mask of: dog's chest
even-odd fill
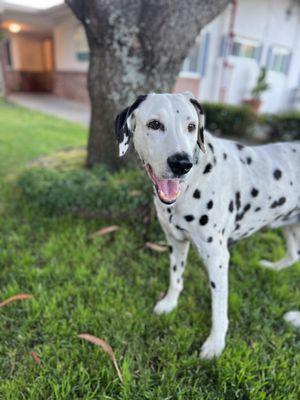
[[[221,220],[215,215],[214,202],[211,196],[205,196],[201,195],[200,190],[195,187],[189,186],[178,201],[173,205],[168,206],[160,204],[156,198],[155,203],[157,210],[158,217],[165,231],[169,232],[173,236],[180,240],[186,239],[191,240],[196,235],[201,238],[205,239],[214,225],[215,230],[217,225],[217,220]]]

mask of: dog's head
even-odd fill
[[[115,121],[115,130],[119,144],[119,155],[123,156],[127,151],[131,137],[133,137],[134,146],[144,164],[157,192],[159,199],[163,202],[169,204],[174,203],[180,194],[180,183],[184,181],[199,155],[199,150],[205,152],[204,141],[204,116],[201,106],[189,92],[180,94],[151,94],[138,97],[134,103],[119,114]]]

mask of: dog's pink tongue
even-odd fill
[[[157,183],[158,189],[163,196],[165,200],[169,201],[173,201],[174,200],[178,197],[179,191],[179,179],[175,179],[169,180],[166,179],[162,180],[158,180]]]

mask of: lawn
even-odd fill
[[[280,231],[264,231],[232,247],[231,254],[229,317],[230,324],[226,350],[218,360],[206,362],[199,359],[199,350],[210,330],[210,291],[205,271],[194,251],[190,253],[183,293],[177,311],[163,317],[154,316],[152,309],[159,296],[167,288],[168,270],[168,257],[166,253],[157,253],[145,248],[145,241],[157,241],[165,239],[156,221],[147,226],[133,223],[131,219],[89,220],[69,215],[49,218],[20,203],[14,185],[15,178],[32,159],[62,148],[84,145],[87,133],[79,126],[1,102],[0,107],[0,186],[5,189],[0,194],[0,297],[0,301],[18,293],[28,293],[34,295],[32,299],[12,303],[0,309],[0,399],[10,400],[83,399],[153,399],[157,400],[178,399],[256,399],[300,399],[300,332],[283,322],[282,315],[293,308],[300,309],[299,277],[300,264],[279,273],[263,270],[257,265],[260,258],[278,259],[285,252]],[[121,384],[110,359],[97,347],[78,338],[79,333],[89,333],[106,340],[114,349],[124,380]],[[116,223],[120,229],[113,233],[90,241],[89,235],[102,227]],[[40,357],[41,363],[37,365],[29,354],[33,351]]]

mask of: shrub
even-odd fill
[[[293,112],[288,112],[280,114],[266,114],[261,117],[261,122],[266,125],[269,138],[269,140],[275,141],[284,140],[300,140],[300,111],[291,111]]]
[[[245,137],[250,137],[253,131],[258,118],[256,114],[247,106],[238,106],[219,103],[203,103],[203,107],[205,114],[206,128],[211,132],[217,135],[232,137],[236,138]]]
[[[148,178],[141,171],[135,170],[120,171],[112,174],[109,170],[102,166],[97,167],[92,170],[85,170],[81,169],[62,171],[52,169],[40,168],[35,168],[24,171],[19,177],[17,184],[17,188],[20,194],[20,198],[31,207],[48,216],[72,213],[88,216],[111,217],[130,214],[135,215],[143,215],[150,210],[152,202],[152,193],[151,184]]]

